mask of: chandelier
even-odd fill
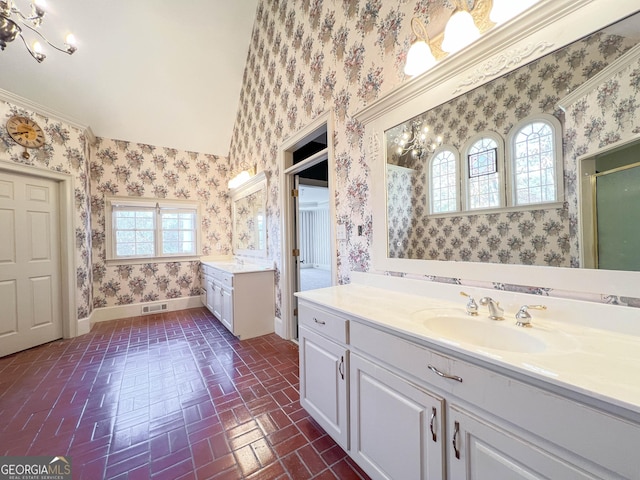
[[[50,42],[39,30],[46,12],[46,7],[45,0],[32,0],[29,14],[25,15],[18,7],[13,0],[0,0],[0,50],[4,50],[8,42],[12,42],[16,37],[20,37],[28,51],[35,60],[40,63],[46,58],[39,41],[36,41],[29,45],[23,34],[23,27],[29,30],[56,50],[72,55],[77,49],[75,42],[75,37],[70,32],[67,36],[63,48],[57,46]]]
[[[392,147],[394,150],[394,154],[401,158],[408,155],[410,158],[418,160],[435,151],[436,148],[442,144],[443,140],[442,136],[438,135],[434,137],[431,135],[429,126],[425,124],[419,119],[413,119],[406,123],[401,130],[391,137]]]

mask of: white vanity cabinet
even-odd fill
[[[444,402],[442,398],[352,352],[350,359],[351,395],[351,456],[372,478],[389,479],[444,480],[444,458],[445,439],[443,426]]]
[[[301,302],[299,306],[299,345],[300,367],[300,403],[343,449],[349,450],[349,421],[348,417],[349,383],[349,353],[346,346],[348,329],[348,321],[323,310],[309,306]]]
[[[528,381],[525,375],[509,376],[483,361],[472,362],[462,354],[432,349],[422,340],[363,319],[332,311],[329,305],[313,303],[300,298],[300,382],[301,404],[373,479],[479,480],[492,479],[539,479],[586,480],[640,479],[640,462],[636,450],[640,442],[640,423],[610,412],[601,401],[590,402],[551,386],[545,389],[543,380]],[[350,416],[346,423],[345,402]]]
[[[274,332],[274,278],[272,270],[262,269],[252,270],[248,268],[241,268],[242,272],[233,272],[232,266],[227,269],[214,267],[210,264],[203,264],[206,292],[206,306],[230,332],[242,340]]]
[[[449,478],[456,479],[498,479],[521,480],[542,479],[587,480],[618,478],[612,475],[598,476],[562,458],[563,450],[555,448],[550,451],[545,451],[532,442],[522,438],[456,406],[450,405],[448,411],[448,427],[451,449],[448,466]]]

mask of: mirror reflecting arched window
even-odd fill
[[[527,123],[516,130],[512,137],[514,155],[512,159],[513,177],[513,199],[514,205],[526,205],[558,201],[558,173],[556,163],[556,142],[554,128],[549,122],[541,120],[535,120]]]
[[[467,197],[469,210],[491,208],[497,208],[503,205],[502,198],[502,191],[498,166],[498,145],[497,141],[489,137],[482,137],[471,144],[467,151]]]
[[[458,190],[458,155],[451,149],[445,148],[436,152],[432,158],[429,171],[430,185],[430,214],[454,212],[459,210]]]

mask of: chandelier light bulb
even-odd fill
[[[38,41],[34,41],[32,45],[32,50],[37,54],[43,54],[43,49],[41,43]]]
[[[75,35],[72,33],[68,33],[65,39],[65,43],[68,45],[72,46],[76,46],[77,44]]]
[[[33,0],[32,4],[33,6],[33,11],[35,15],[41,19],[44,15],[47,10],[47,5],[45,0]]]

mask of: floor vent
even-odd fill
[[[153,313],[162,311],[166,311],[168,308],[168,304],[166,303],[156,303],[158,304],[144,305],[142,308],[142,312],[143,314],[148,313]]]

